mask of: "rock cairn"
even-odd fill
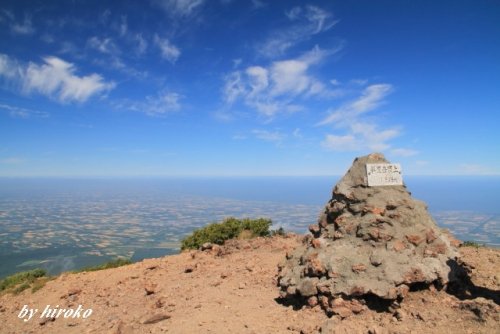
[[[433,284],[443,286],[455,278],[449,262],[455,260],[458,254],[455,246],[450,243],[450,238],[440,230],[428,212],[425,203],[412,198],[405,186],[387,186],[367,187],[366,163],[389,163],[382,154],[375,153],[354,160],[353,165],[334,188],[332,197],[318,219],[318,223],[308,227],[312,234],[305,237],[303,245],[287,256],[286,260],[279,266],[278,284],[281,290],[281,297],[305,303],[312,307],[319,305],[329,314],[339,314],[342,318],[365,310],[367,302],[375,300],[396,304],[402,300],[412,286],[420,287]]]

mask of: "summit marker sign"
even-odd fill
[[[384,186],[403,185],[401,170],[400,164],[388,164],[385,163],[381,164],[366,164],[366,170],[367,174],[368,186]]]

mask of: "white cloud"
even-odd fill
[[[327,134],[325,139],[322,143],[322,146],[329,150],[338,151],[348,151],[359,150],[361,147],[359,141],[352,135],[346,135],[340,136]]]
[[[14,59],[12,59],[6,55],[2,54],[0,54],[0,76],[2,76],[8,79],[14,79],[19,77],[23,74],[22,73],[19,63]]]
[[[300,128],[296,128],[293,132],[293,134],[292,132],[293,137],[297,138],[301,138],[303,137],[301,132]]]
[[[241,96],[246,95],[246,85],[243,81],[241,72],[237,71],[238,72],[233,72],[228,75],[225,79],[225,85],[223,90],[224,98],[227,104],[231,105]]]
[[[252,0],[252,4],[254,8],[255,9],[259,9],[265,7],[267,4],[264,2],[260,0]]]
[[[371,121],[367,118],[362,118],[366,113],[375,109],[383,103],[383,99],[392,91],[392,86],[388,84],[375,84],[364,89],[359,98],[343,105],[339,108],[330,111],[329,115],[321,121],[318,125],[322,125],[333,124],[335,128],[342,129],[345,133],[341,135],[333,134],[327,134],[322,146],[328,149],[338,151],[357,151],[361,150],[382,151],[390,149],[389,141],[400,135],[400,129],[396,128],[382,129],[373,121]],[[411,154],[411,150],[394,149],[393,152],[401,154]]]
[[[34,30],[31,18],[30,16],[26,15],[24,19],[23,23],[19,23],[13,22],[10,27],[12,32],[16,34],[22,35],[26,35],[33,34],[35,30]]]
[[[299,60],[287,60],[283,61],[279,61],[274,63],[271,68],[271,78],[274,84],[270,95],[275,96],[290,93],[294,95],[302,93],[311,85],[311,78],[307,74],[307,70],[309,66],[306,62]]]
[[[354,123],[349,126],[348,133],[344,135],[337,135],[327,134],[321,145],[327,149],[337,151],[360,151],[364,150],[377,151],[382,151],[387,150],[391,146],[386,142],[400,135],[400,131],[397,129],[380,130],[378,126],[374,124],[364,123]]]
[[[156,35],[155,34],[154,40],[155,44],[160,48],[162,55],[163,58],[167,60],[171,63],[174,64],[180,56],[181,55],[181,51],[173,44],[167,39],[163,39]]]
[[[4,104],[0,104],[0,109],[3,110],[7,111],[11,117],[17,118],[21,118],[26,119],[32,117],[38,117],[45,118],[49,116],[49,113],[41,111],[35,110]]]
[[[202,6],[205,1],[203,0],[155,0],[154,2],[158,5],[168,14],[173,17],[188,17],[192,15]]]
[[[299,43],[308,40],[314,35],[330,30],[338,21],[333,20],[333,15],[329,12],[315,6],[308,6],[302,7],[295,7],[284,14],[294,23],[289,27],[282,30],[274,31],[265,42],[258,46],[258,51],[260,55],[272,58],[281,56],[289,49]]]
[[[293,21],[294,20],[298,19],[300,14],[302,13],[302,7],[298,6],[297,6],[295,7],[294,7],[288,11],[285,12],[285,14],[289,19]]]
[[[114,55],[119,53],[119,50],[115,43],[113,42],[111,38],[107,38],[101,39],[99,37],[95,36],[90,38],[89,38],[87,42],[87,46],[105,54],[110,54]]]
[[[35,28],[33,27],[33,23],[31,19],[31,15],[25,14],[23,22],[16,22],[16,19],[13,13],[7,10],[2,10],[0,13],[0,22],[6,22],[9,27],[11,32],[16,35],[30,35],[35,32]]]
[[[125,16],[121,16],[121,21],[119,26],[119,30],[120,36],[124,36],[126,35],[128,30],[127,17]]]
[[[23,91],[29,93],[34,91],[46,96],[57,99],[61,102],[84,102],[92,96],[101,94],[114,88],[115,84],[112,82],[106,82],[100,75],[95,73],[85,76],[79,76],[75,74],[76,70],[74,65],[56,57],[44,57],[44,64],[37,64],[30,62],[27,66],[21,65],[15,60],[10,59],[8,56],[0,54],[0,75],[12,82],[19,83],[22,87]]]
[[[142,35],[143,34],[136,34],[134,37],[135,42],[137,43],[136,46],[136,53],[139,55],[141,55],[145,53],[147,49],[148,45],[147,41],[146,40]]]
[[[269,83],[268,70],[262,67],[258,66],[254,66],[246,68],[246,74],[249,80],[249,84],[251,88],[251,90],[249,93],[250,96],[256,96],[268,87]]]
[[[417,155],[419,152],[415,150],[411,149],[403,148],[395,148],[397,149],[392,149],[391,152],[393,155],[398,156],[407,157]]]
[[[331,79],[333,80],[330,80],[330,83],[335,86],[339,86],[341,84],[339,80],[335,79]]]
[[[257,138],[261,140],[278,143],[285,139],[286,137],[287,136],[278,131],[257,130],[253,130],[252,132],[255,136]]]
[[[385,97],[392,92],[392,86],[388,84],[375,84],[367,87],[359,98],[344,105],[339,108],[330,110],[329,115],[320,122],[319,125],[323,125],[338,122],[345,122],[345,121],[356,117],[359,115],[373,110],[382,104]]]
[[[139,102],[134,102],[126,101],[126,108],[131,110],[145,113],[151,116],[163,116],[179,111],[181,108],[180,100],[183,98],[180,94],[173,92],[164,91],[155,96],[147,96],[145,101]]]
[[[246,105],[256,110],[262,115],[271,118],[280,112],[295,112],[304,108],[293,101],[301,98],[334,96],[334,92],[327,90],[322,83],[308,72],[311,66],[317,64],[328,54],[335,51],[324,51],[317,47],[298,58],[272,62],[268,67],[258,66],[251,66],[241,71],[235,71],[229,74],[226,78],[223,92],[226,104],[231,105],[240,99]]]

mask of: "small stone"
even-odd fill
[[[194,271],[195,267],[192,265],[187,265],[184,270],[184,273],[190,273]]]
[[[406,235],[406,238],[408,241],[409,242],[415,246],[417,246],[421,244],[424,240],[424,238],[418,235],[412,234],[410,235]]]
[[[396,252],[400,252],[406,249],[406,245],[400,240],[395,240],[393,243],[393,248]]]
[[[317,293],[316,282],[317,284],[318,279],[314,280],[314,277],[313,279],[309,279],[305,278],[307,279],[302,280],[298,286],[297,285],[297,290],[302,296],[307,297],[314,295],[318,294]]]
[[[326,269],[318,258],[312,258],[309,263],[308,268],[310,273],[315,276],[319,276],[325,273],[326,273]]]
[[[168,314],[155,314],[154,316],[148,317],[144,320],[143,319],[142,324],[152,324],[160,322],[167,319],[169,319],[172,317]]]
[[[315,248],[320,248],[321,246],[321,240],[319,239],[313,239],[311,242],[312,246]]]
[[[312,296],[308,298],[307,302],[310,307],[316,307],[314,306],[318,305],[318,300],[316,296]]]
[[[82,290],[78,288],[73,288],[69,290],[67,295],[70,296],[78,294],[80,294]]]
[[[368,330],[368,334],[381,334],[383,333],[380,327],[375,325],[372,325]]]
[[[372,265],[377,267],[378,266],[382,264],[382,259],[379,255],[375,254],[371,254],[370,258],[370,262]]]
[[[353,272],[358,273],[366,271],[366,266],[363,264],[356,264],[351,267],[351,268]]]
[[[426,232],[426,242],[429,243],[430,243],[437,239],[437,237],[434,231],[434,230],[431,229]]]
[[[146,295],[150,295],[155,293],[156,284],[150,283],[146,283],[146,286],[145,284],[144,288]]]
[[[398,321],[403,321],[405,319],[406,315],[407,314],[403,311],[399,309],[397,311],[396,309],[395,316]]]
[[[47,318],[43,318],[39,321],[39,325],[42,326],[49,322],[53,322],[57,319],[54,317],[45,317]]]
[[[353,313],[349,308],[345,307],[335,307],[337,308],[332,308],[333,313],[338,315],[343,319],[353,315]]]
[[[211,244],[213,243],[207,242],[203,244],[202,243],[201,250],[203,251],[212,249],[213,245]]]
[[[310,232],[314,235],[318,235],[320,231],[320,229],[319,225],[315,224],[311,224],[310,226],[309,224],[309,228],[308,226]]]

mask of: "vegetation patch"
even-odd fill
[[[459,246],[462,247],[473,247],[477,248],[482,247],[485,245],[474,241],[465,241]]]
[[[262,237],[271,235],[270,227],[273,222],[269,219],[262,218],[254,219],[238,219],[230,216],[219,223],[212,223],[202,228],[194,230],[191,235],[188,236],[181,241],[181,249],[198,249],[206,242],[222,245],[226,239],[227,240],[235,238],[246,239],[262,236]]]
[[[127,258],[119,258],[112,260],[99,265],[86,267],[73,271],[73,273],[87,272],[103,270],[108,269],[115,268],[127,265],[132,264],[131,260]]]
[[[20,272],[9,276],[0,281],[0,292],[6,291],[11,292],[17,294],[31,287],[33,292],[38,290],[45,285],[44,284],[52,278],[46,276],[46,271],[42,269],[34,269],[28,271]]]

